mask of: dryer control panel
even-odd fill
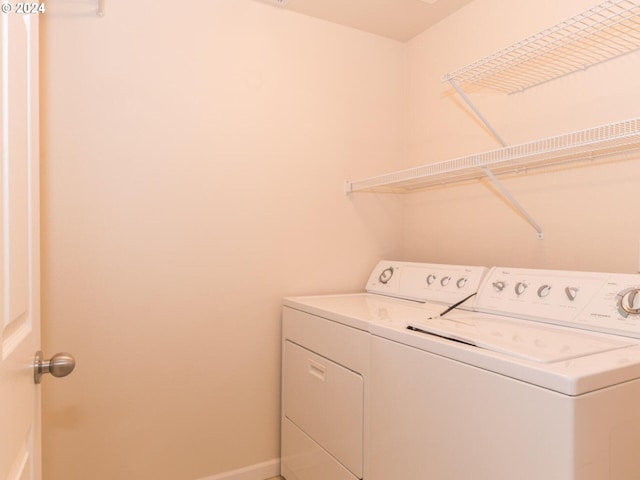
[[[589,330],[640,338],[640,275],[527,269],[494,267],[485,278],[476,301],[476,310],[483,312],[551,323]]]
[[[449,305],[457,302],[477,292],[485,275],[488,271],[487,267],[386,261],[382,260],[374,269],[367,283],[366,292],[381,294],[410,300],[436,302]],[[471,299],[459,307],[470,309],[474,303]]]

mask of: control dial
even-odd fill
[[[575,300],[579,289],[576,287],[569,287],[569,286],[565,288],[565,294],[567,298],[571,301]]]
[[[549,295],[549,294],[551,290],[551,286],[547,284],[543,285],[537,290],[537,293],[538,297],[543,298]]]
[[[515,292],[518,296],[522,294],[527,288],[528,286],[529,285],[524,282],[518,282],[515,287]]]
[[[448,285],[451,279],[451,276],[445,276],[447,277],[443,277],[440,282],[442,286],[444,286]]]
[[[427,284],[430,285],[435,281],[436,277],[434,274],[431,274],[427,276],[426,279]]]
[[[388,267],[381,272],[378,279],[380,283],[385,284],[385,285],[390,281],[392,277],[394,272],[394,268],[392,267]]]
[[[502,281],[496,281],[492,283],[492,285],[497,292],[502,292],[505,288],[506,286],[506,282]]]
[[[640,288],[636,287],[632,287],[624,290],[617,294],[618,311],[625,318],[631,315],[640,315]]]
[[[468,280],[467,278],[463,277],[462,277],[457,280],[456,285],[459,288],[463,288],[466,284]]]

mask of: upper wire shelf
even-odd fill
[[[496,174],[517,173],[534,169],[584,160],[591,160],[630,152],[640,151],[640,117],[628,120],[498,149],[445,161],[407,169],[358,181],[346,181],[346,193],[361,191],[403,193],[445,184],[480,178],[488,176],[487,169]]]
[[[573,17],[546,29],[495,53],[444,76],[442,81],[454,81],[460,84],[469,83],[508,93],[516,93],[551,80],[589,67],[640,48],[640,0],[608,0]]]

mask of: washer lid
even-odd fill
[[[584,333],[574,330],[569,331],[560,327],[546,326],[538,323],[512,319],[502,319],[494,316],[478,315],[466,315],[462,317],[438,317],[425,320],[408,322],[409,329],[450,339],[488,350],[539,363],[552,363],[628,347],[632,343],[613,339],[600,337],[594,334]]]

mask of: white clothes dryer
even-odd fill
[[[472,308],[475,293],[488,269],[482,267],[381,261],[374,269],[367,283],[366,293],[287,298],[283,302],[282,438],[281,471],[286,480],[352,480],[370,477],[371,424],[370,345],[372,324],[388,324],[395,318],[425,319],[437,316],[449,307],[462,301],[460,308]]]
[[[640,478],[640,275],[612,274],[505,268],[496,267],[484,278],[473,312],[453,311],[444,317],[415,319],[410,312],[401,312],[389,322],[371,324],[370,362],[370,480],[402,479],[407,480],[631,480]]]

